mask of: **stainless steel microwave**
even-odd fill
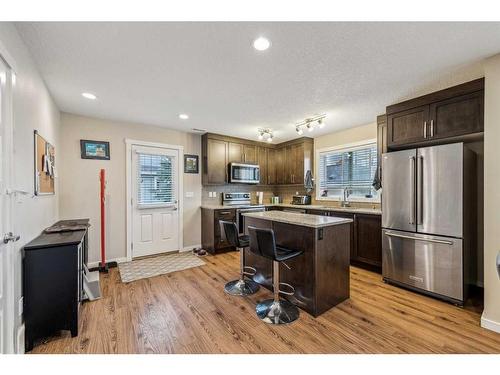
[[[259,165],[251,164],[237,163],[233,162],[229,164],[229,183],[235,183],[258,184],[260,181],[260,170]]]

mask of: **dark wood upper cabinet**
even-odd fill
[[[239,143],[232,142],[228,142],[228,163],[235,162],[244,162],[244,145]]]
[[[390,146],[394,145],[420,142],[425,140],[427,135],[427,120],[429,116],[429,106],[423,106],[392,114],[387,116],[388,139],[388,143]]]
[[[248,145],[244,144],[243,147],[243,162],[248,163],[257,163],[257,146],[253,145]]]
[[[484,96],[483,92],[476,92],[474,93],[460,96],[434,103],[430,105],[430,113],[429,136],[432,138],[442,138],[484,131],[484,116],[483,112],[484,104]]]
[[[209,133],[202,135],[202,147],[203,173],[202,180],[204,185],[227,184],[228,163],[234,162],[256,164],[260,165],[260,185],[288,184],[303,184],[306,171],[312,169],[313,153],[313,140],[306,137],[276,145]]]
[[[276,157],[277,150],[272,148],[268,148],[270,149],[267,149],[267,184],[270,185],[275,185],[277,182],[276,176],[277,172],[277,168]]]
[[[389,149],[398,149],[406,147],[422,146],[441,143],[452,142],[481,137],[484,130],[484,79],[479,79],[390,106],[386,107],[387,119],[387,131],[388,139],[387,144]]]
[[[259,146],[257,148],[257,158],[256,163],[259,164],[260,168],[260,183],[261,185],[265,185],[270,184],[269,179],[270,181],[269,170],[269,165],[268,154],[270,150],[268,148]]]
[[[217,139],[211,139],[207,138],[203,140],[202,150],[203,156],[203,171],[202,178],[203,184],[224,184],[227,180],[227,162],[228,143]]]
[[[280,147],[276,149],[275,159],[276,177],[276,184],[286,184],[287,180],[285,174],[285,157],[286,151],[285,147]]]

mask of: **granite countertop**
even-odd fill
[[[315,205],[296,205],[283,203],[277,204],[266,203],[268,204],[263,204],[263,206],[268,207],[281,207],[288,208],[305,209],[342,212],[353,213],[371,214],[376,215],[381,215],[382,213],[381,209],[366,208],[350,207],[338,207]],[[203,204],[200,208],[207,209],[230,209],[235,207],[224,206],[219,204]]]
[[[243,213],[243,216],[279,222],[315,228],[319,228],[336,225],[350,223],[353,221],[352,219],[327,216],[314,215],[277,211],[268,211],[264,212],[255,212]]]

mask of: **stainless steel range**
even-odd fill
[[[222,193],[222,202],[223,206],[226,206],[236,208],[236,223],[238,227],[239,235],[244,234],[243,213],[252,212],[260,212],[265,211],[265,207],[263,205],[255,204],[251,203],[251,193],[235,192],[237,193]]]

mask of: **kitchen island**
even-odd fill
[[[280,282],[290,283],[295,289],[294,296],[283,296],[292,303],[316,317],[345,300],[349,298],[349,275],[351,230],[352,220],[347,218],[323,216],[275,211],[244,213],[245,231],[248,235],[248,226],[273,229],[277,245],[296,250],[302,250],[303,254],[280,265]],[[257,272],[252,279],[267,289],[272,290],[272,283],[273,269],[271,260],[254,254],[247,247],[244,257],[244,265],[256,268]]]

